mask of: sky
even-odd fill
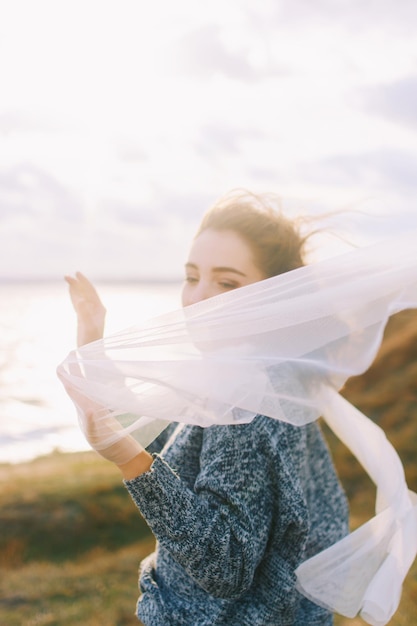
[[[328,237],[320,254],[334,254],[344,237],[360,246],[417,227],[417,2],[410,0],[198,0],[0,0],[0,279],[55,278],[80,270],[93,278],[179,278],[190,241],[204,211],[227,191],[237,188],[277,194],[287,215],[338,211],[330,225],[341,237]]]

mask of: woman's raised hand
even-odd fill
[[[75,277],[65,276],[65,279],[69,286],[69,290],[72,303],[77,316],[77,345],[78,347],[99,339],[103,338],[106,310],[100,299],[96,290],[92,284],[81,272],[76,272]]]
[[[58,375],[68,394],[77,408],[82,430],[91,447],[97,451],[103,457],[117,465],[127,481],[149,470],[153,461],[152,456],[130,435],[125,435],[120,425],[107,409],[90,399],[72,385],[63,372],[58,369]],[[64,276],[69,286],[71,300],[77,316],[77,346],[79,347],[103,337],[106,310],[100,299],[96,290],[90,281],[78,271],[74,277]]]

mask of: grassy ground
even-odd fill
[[[121,483],[119,472],[94,453],[46,456],[28,464],[0,467],[0,624],[10,626],[65,626],[82,624],[86,626],[119,626],[139,623],[134,614],[137,597],[137,571],[140,560],[152,550],[154,541]]]
[[[118,470],[94,453],[56,454],[17,466],[0,465],[0,626],[122,626],[139,624],[134,614],[137,597],[137,567],[141,559],[153,549],[153,539],[123,486]],[[367,414],[383,426],[404,461],[409,487],[417,492],[417,329],[414,316],[407,314],[394,319],[375,364],[366,375],[351,380],[344,391],[345,395]],[[350,453],[332,435],[328,434],[337,467],[350,500],[352,528],[372,517],[375,498],[374,488]],[[390,622],[391,626],[411,626],[417,623],[417,562],[406,579],[400,609]],[[364,626],[361,619],[350,620],[337,616],[335,626]]]

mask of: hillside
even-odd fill
[[[388,438],[395,447],[404,463],[407,480],[411,489],[417,492],[417,319],[417,311],[406,311],[391,318],[388,324],[380,350],[372,366],[365,374],[350,379],[342,391],[343,395],[376,423],[383,428]],[[351,459],[349,454],[340,443],[327,433],[332,446],[339,471],[346,489],[351,493],[357,485],[357,480],[361,480],[363,473],[361,468]]]
[[[417,492],[417,311],[407,311],[390,318],[380,350],[371,368],[364,374],[349,380],[342,393],[351,402],[383,428],[388,438],[395,447],[403,463],[409,488]],[[374,514],[375,494],[374,486],[364,474],[363,470],[350,453],[326,428],[326,435],[331,446],[337,468],[350,502],[352,527],[358,526]],[[400,608],[390,622],[391,626],[409,626],[417,623],[417,562],[415,562],[405,581]],[[338,616],[335,620],[335,626],[357,626],[365,624],[361,619],[349,620]]]

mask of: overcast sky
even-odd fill
[[[56,277],[79,269],[93,277],[180,276],[190,239],[203,212],[222,194],[237,187],[280,194],[284,210],[299,213],[347,209],[358,212],[340,215],[338,224],[360,244],[417,226],[417,1],[409,0],[161,0],[0,0],[0,277]]]

